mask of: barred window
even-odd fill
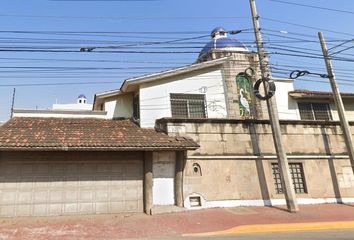
[[[303,167],[302,163],[289,163],[289,167],[294,187],[295,193],[307,193],[307,189],[304,174]],[[276,192],[279,194],[283,193],[283,190],[281,180],[280,172],[279,168],[278,163],[272,163],[272,168],[275,187]]]
[[[171,92],[170,97],[171,105],[172,117],[177,118],[206,118],[206,112],[205,95],[203,94],[172,94]]]
[[[300,116],[302,120],[332,120],[332,117],[330,112],[330,108],[328,103],[298,103],[299,108]]]

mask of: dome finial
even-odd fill
[[[213,39],[217,39],[227,37],[227,31],[222,27],[217,27],[213,29],[211,33],[211,38]]]

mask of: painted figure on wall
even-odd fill
[[[243,118],[252,118],[252,112],[251,108],[252,104],[252,94],[251,96],[252,90],[252,83],[249,76],[243,73],[241,73],[236,76],[236,81],[237,89],[239,104],[240,116]]]

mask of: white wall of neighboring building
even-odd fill
[[[289,91],[293,91],[294,89],[293,80],[289,79],[274,79],[274,80],[276,87],[275,95],[276,97],[278,111],[279,115],[279,119],[284,120],[300,120],[300,117],[297,102],[288,95]]]
[[[107,118],[110,119],[114,118],[115,109],[119,107],[118,105],[117,107],[117,101],[118,103],[117,99],[115,99],[113,100],[105,101],[104,105],[104,109],[107,113]]]
[[[227,118],[227,112],[225,98],[224,84],[221,70],[216,70],[210,72],[197,74],[197,75],[182,77],[181,75],[179,78],[175,77],[164,80],[142,84],[140,87],[140,123],[141,127],[154,127],[156,118],[171,117],[170,93],[178,93],[199,94],[203,93],[206,95],[207,113],[208,118]]]
[[[354,100],[352,99],[345,99],[343,104],[344,104],[345,111],[346,115],[348,121],[354,121]],[[330,105],[331,112],[332,118],[333,120],[338,121],[339,121],[339,117],[338,112],[336,108],[336,106],[334,102],[331,102]]]
[[[88,111],[92,110],[93,105],[92,104],[82,103],[76,103],[74,104],[53,104],[52,109],[55,110],[79,110],[84,110]]]
[[[62,111],[56,110],[42,110],[22,109],[14,109],[13,116],[14,117],[29,117],[50,118],[91,118],[106,119],[106,112],[100,111],[101,112],[91,111],[72,111],[66,110]]]
[[[106,101],[104,107],[105,111],[107,111],[107,118],[131,118],[133,114],[133,94],[122,94],[115,97]]]
[[[87,101],[87,99],[85,95],[82,94],[78,96],[77,101],[76,103],[68,104],[53,104],[52,109],[53,110],[63,110],[80,111],[88,111],[92,110],[93,106],[92,104],[88,104]]]

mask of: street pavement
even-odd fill
[[[149,216],[141,213],[137,214],[93,215],[49,217],[4,218],[0,219],[0,240],[25,240],[29,239],[44,240],[58,239],[62,240],[99,239],[127,239],[131,238],[166,239],[173,237],[172,239],[264,239],[258,237],[272,236],[266,239],[277,239],[273,236],[281,236],[285,233],[300,239],[296,234],[305,230],[303,237],[315,231],[324,230],[330,231],[326,237],[333,233],[339,232],[339,238],[327,238],[331,239],[354,239],[354,205],[336,204],[323,204],[321,205],[301,205],[299,213],[288,213],[284,207],[251,207],[221,208],[198,210]],[[348,234],[353,237],[345,238]],[[256,232],[258,235],[253,236]]]

